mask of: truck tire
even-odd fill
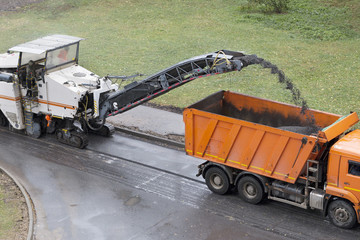
[[[264,195],[264,191],[261,185],[258,180],[251,176],[243,176],[239,181],[237,185],[238,191],[239,196],[245,201],[252,204],[256,204],[260,203],[263,199]]]
[[[355,210],[351,204],[343,200],[335,200],[329,204],[328,211],[328,215],[329,217],[331,222],[336,226],[342,228],[349,229],[354,227],[357,221]]]
[[[209,189],[213,192],[221,195],[225,194],[229,191],[230,187],[230,183],[228,177],[225,172],[221,169],[217,167],[212,167],[206,171],[205,178],[206,183]]]

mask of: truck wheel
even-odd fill
[[[214,193],[222,195],[228,192],[230,188],[230,183],[228,177],[224,171],[219,168],[215,167],[210,167],[212,168],[208,169],[205,175],[205,180],[208,187]]]
[[[328,215],[330,219],[331,222],[336,226],[342,228],[349,229],[354,227],[356,223],[356,214],[354,209],[351,204],[343,200],[336,200],[332,202],[331,202],[328,208]]]
[[[237,186],[238,188],[238,192],[240,197],[245,201],[252,204],[257,204],[261,202],[263,198],[264,194],[264,192],[261,185],[254,177],[248,176],[243,176],[239,181]]]

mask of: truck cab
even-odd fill
[[[337,219],[339,224],[351,221],[351,215],[356,214],[358,220],[360,223],[360,154],[360,130],[357,129],[347,134],[336,142],[331,148],[329,152],[328,168],[326,192],[334,200],[330,202],[328,213],[330,214],[334,214],[335,219]]]

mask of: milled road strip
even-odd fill
[[[126,134],[141,138],[161,143],[175,147],[183,149],[185,148],[185,144],[181,142],[170,140],[163,136],[162,137],[153,135],[154,134],[148,134],[141,131],[136,131],[126,128],[118,126],[115,126],[115,130]]]

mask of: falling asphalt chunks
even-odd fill
[[[281,70],[275,65],[270,62],[258,57],[255,55],[245,55],[240,58],[243,64],[243,68],[248,66],[257,64],[262,66],[264,68],[270,68],[271,70],[271,74],[277,74],[279,83],[284,84],[286,89],[290,90],[292,94],[292,99],[295,104],[302,107],[302,113],[306,113],[304,112],[309,108],[305,99],[301,96],[301,92],[300,91],[284,73],[282,70]]]

